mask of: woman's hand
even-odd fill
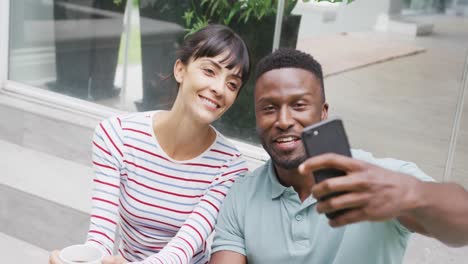
[[[102,261],[102,264],[124,264],[128,262],[121,256],[106,256],[108,257],[104,257]],[[59,250],[56,250],[52,251],[49,257],[49,264],[63,264],[60,260],[59,253],[60,255],[60,251]]]
[[[60,260],[59,255],[60,251],[59,250],[55,250],[51,252],[49,258],[49,264],[62,264],[62,262]]]
[[[121,256],[106,256],[108,257],[104,257],[102,261],[102,264],[123,264],[128,262]]]

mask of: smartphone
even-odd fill
[[[311,157],[327,153],[334,153],[346,156],[351,157],[350,147],[343,124],[342,120],[338,118],[332,118],[320,122],[305,128],[302,134],[302,140],[308,157]],[[338,169],[329,168],[313,171],[313,176],[317,184],[327,179],[346,175],[346,173]],[[344,213],[347,210],[342,210],[325,214],[330,220]],[[344,193],[333,193],[320,199],[322,201]]]

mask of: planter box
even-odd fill
[[[87,0],[75,1],[57,0],[54,4],[55,36],[56,62],[57,79],[55,83],[50,83],[49,86],[52,90],[88,100],[97,100],[112,97],[119,94],[119,89],[114,87],[114,81],[121,35],[123,30],[123,14],[126,0],[119,5],[114,5],[113,1],[103,0]]]

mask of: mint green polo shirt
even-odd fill
[[[349,225],[339,228],[331,228],[326,217],[317,213],[315,206],[317,201],[311,196],[302,203],[298,195],[292,187],[286,187],[280,184],[274,171],[271,160],[267,163],[248,175],[238,179],[229,192],[224,202],[217,221],[215,236],[212,247],[212,253],[223,250],[234,251],[246,256],[249,264],[260,263],[287,263],[342,264],[346,263],[373,264],[394,264],[402,262],[410,232],[395,219],[390,221],[382,222],[365,222]],[[353,157],[392,170],[411,175],[425,181],[433,180],[422,172],[415,164],[394,159],[376,159],[370,153],[360,150],[352,150]]]

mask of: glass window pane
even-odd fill
[[[120,40],[123,28],[123,15],[126,1],[84,0],[69,1],[65,0],[43,1],[25,0],[11,1],[10,68],[9,79],[80,98],[94,101],[115,98],[119,95],[120,87],[114,86],[120,44]]]

